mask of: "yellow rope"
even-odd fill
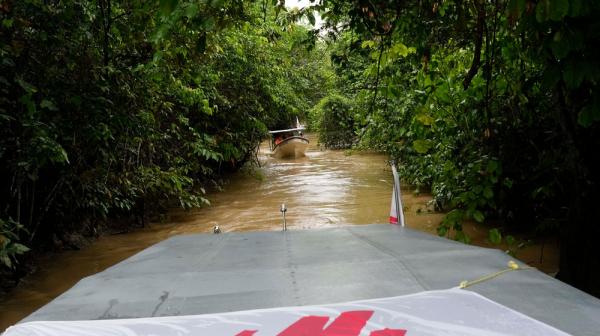
[[[459,285],[459,289],[463,289],[471,286],[497,277],[503,274],[511,271],[520,270],[532,269],[533,267],[528,266],[524,267],[521,267],[515,262],[511,260],[508,263],[508,268],[488,275],[472,281],[462,281]]]

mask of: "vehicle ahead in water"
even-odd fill
[[[298,127],[290,129],[269,131],[271,136],[270,147],[273,157],[283,159],[291,158],[291,159],[305,156],[305,152],[310,141],[302,135],[303,127]]]

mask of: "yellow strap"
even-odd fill
[[[524,267],[521,267],[515,262],[511,260],[508,263],[508,268],[485,276],[475,280],[471,281],[462,281],[459,285],[459,289],[463,289],[482,282],[495,278],[503,274],[511,271],[520,270],[532,269],[533,267],[528,266]]]

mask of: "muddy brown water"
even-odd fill
[[[277,160],[268,156],[269,148],[266,142],[261,145],[259,157],[262,166],[242,170],[234,175],[222,190],[209,196],[211,203],[210,207],[187,211],[175,209],[170,212],[165,223],[155,223],[144,229],[130,233],[102,237],[92,245],[80,251],[67,251],[43,260],[39,271],[23,280],[19,286],[0,302],[0,331],[15,323],[70,288],[82,278],[97,273],[150,246],[173,235],[203,232],[211,232],[214,225],[218,224],[223,232],[265,230],[281,230],[282,218],[279,209],[282,202],[287,206],[286,220],[290,230],[309,229],[351,224],[358,225],[362,224],[383,223],[388,222],[392,185],[391,171],[383,154],[320,150],[314,136],[308,135],[311,141],[306,157],[294,160]],[[428,195],[417,195],[408,188],[403,188],[402,198],[407,226],[433,234],[444,215],[430,211]],[[556,244],[553,240],[545,243],[543,262],[540,262],[541,246],[537,241],[518,251],[518,258],[549,273],[555,272],[558,258]],[[464,230],[473,238],[473,245],[492,246],[487,241],[487,228],[467,223]]]

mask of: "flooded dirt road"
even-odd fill
[[[149,246],[173,235],[203,232],[212,232],[213,225],[219,225],[223,232],[262,230],[280,230],[282,226],[282,217],[279,210],[281,203],[285,203],[288,209],[286,215],[288,229],[292,230],[317,228],[351,224],[388,223],[393,178],[385,155],[339,151],[320,151],[315,138],[309,135],[311,142],[306,157],[294,160],[277,160],[268,156],[268,143],[262,144],[259,156],[262,166],[245,169],[235,174],[221,191],[209,195],[212,206],[189,211],[172,210],[164,223],[154,223],[147,228],[131,233],[102,237],[92,245],[80,251],[67,251],[45,261],[38,272],[28,277],[0,303],[0,331],[15,323],[68,289],[83,277],[99,272]],[[434,234],[437,225],[444,215],[428,211],[427,203],[430,198],[426,195],[416,195],[406,188],[403,192],[403,203],[407,226]],[[472,236],[474,245],[486,245],[487,229],[471,225],[464,229]],[[520,258],[537,266],[540,250],[539,246],[531,245],[518,254]],[[550,265],[556,257],[555,248],[546,247],[545,264]]]

